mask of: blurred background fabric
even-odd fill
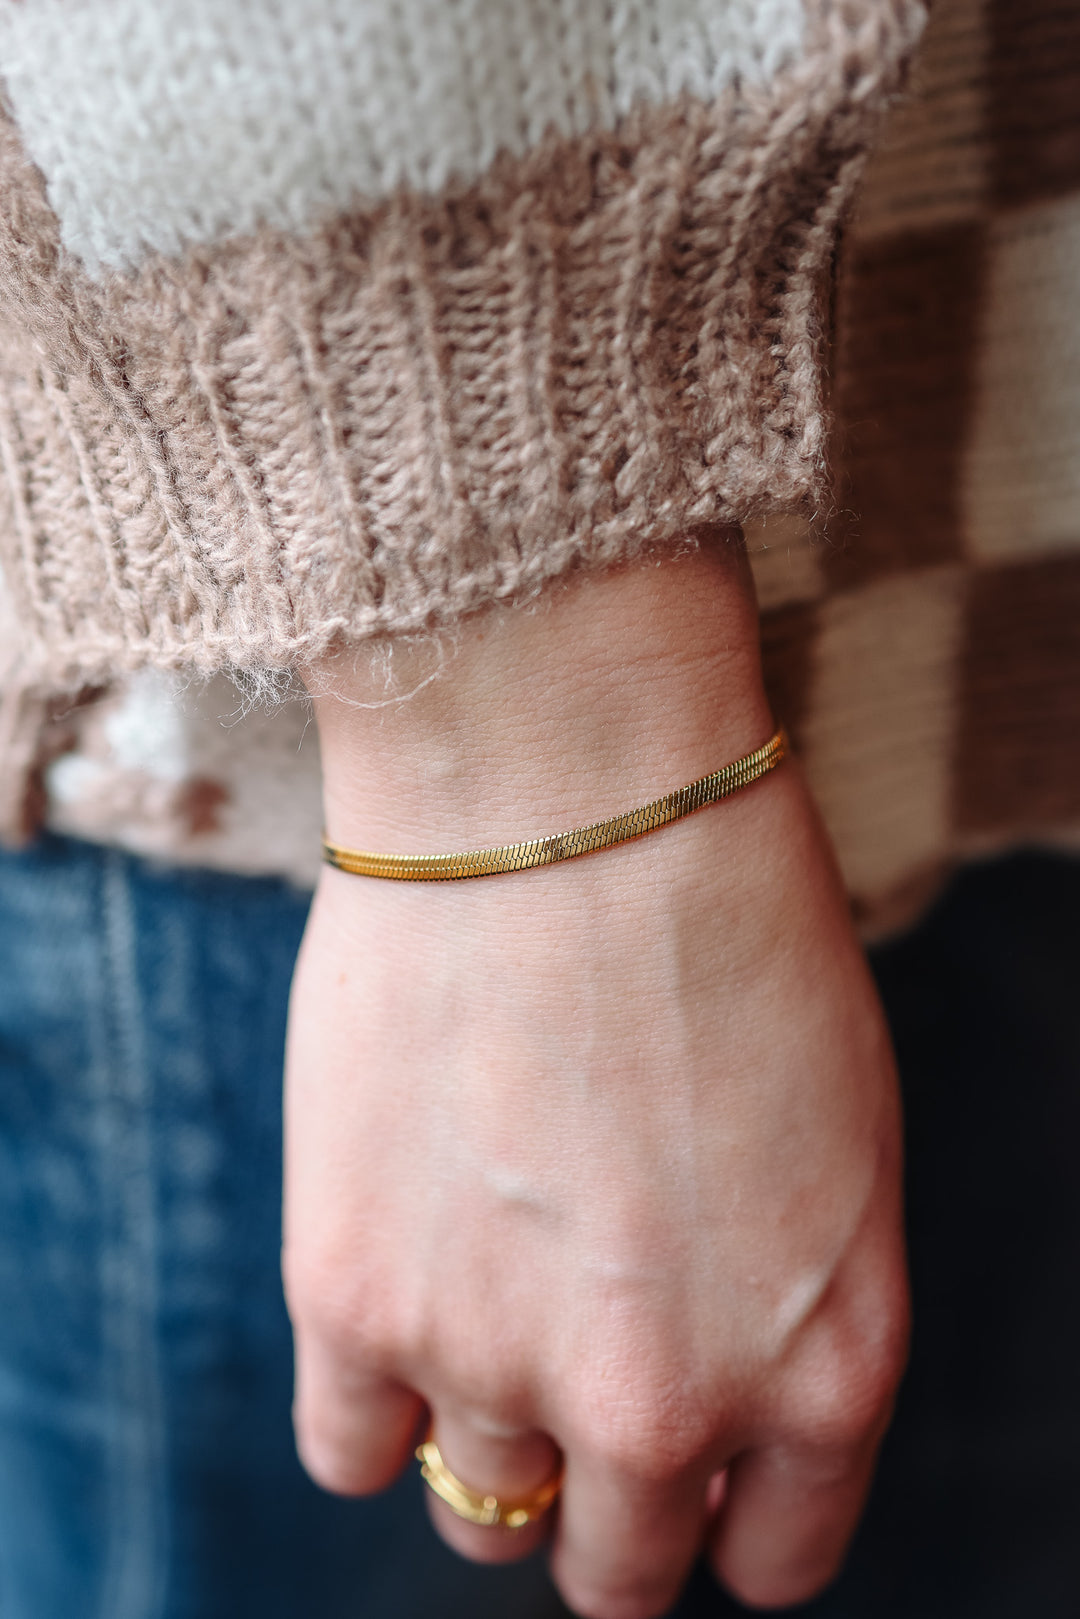
[[[841,247],[834,324],[833,405],[836,416],[837,506],[813,523],[784,517],[747,530],[763,611],[767,675],[776,708],[797,742],[865,927],[876,935],[912,919],[956,861],[1024,840],[1074,847],[1080,842],[1080,185],[1080,9],[1070,0],[938,0],[916,60],[912,96],[896,108],[867,172]]]

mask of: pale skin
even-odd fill
[[[907,1299],[901,1235],[899,1114],[890,1044],[834,866],[796,763],[791,761],[741,795],[633,843],[555,867],[462,883],[402,885],[324,872],[300,957],[291,1010],[286,1105],[285,1281],[297,1344],[296,1432],[304,1464],[327,1489],[363,1495],[393,1481],[431,1420],[448,1466],[474,1489],[518,1497],[565,1465],[565,1488],[548,1519],[521,1532],[471,1527],[432,1497],[435,1525],[451,1546],[481,1562],[518,1557],[549,1537],[553,1574],[570,1607],[596,1619],[649,1619],[666,1611],[702,1549],[729,1588],[750,1605],[781,1606],[810,1597],[833,1576],[858,1518],[905,1355]],[[499,607],[468,622],[434,681],[430,646],[394,649],[394,682],[409,700],[390,703],[368,657],[342,656],[310,671],[324,757],[327,831],[341,844],[406,853],[476,847],[564,829],[637,805],[761,744],[774,728],[760,679],[755,606],[737,538],[726,535],[698,550],[554,586],[537,608]]]

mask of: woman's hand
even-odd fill
[[[898,1111],[889,1042],[826,846],[794,762],[737,796],[633,844],[550,868],[464,883],[396,884],[324,873],[295,979],[288,1070],[285,1277],[297,1339],[297,1433],[303,1459],[318,1482],[349,1494],[381,1489],[408,1461],[428,1410],[447,1465],[474,1488],[511,1497],[530,1492],[565,1458],[565,1482],[553,1523],[518,1532],[470,1527],[432,1500],[439,1531],[468,1556],[494,1560],[528,1551],[551,1526],[554,1574],[570,1606],[597,1619],[641,1619],[664,1612],[705,1544],[722,1579],[748,1602],[776,1606],[808,1597],[834,1573],[860,1509],[903,1360],[907,1306],[900,1233]],[[397,852],[438,852],[563,829],[642,802],[761,744],[772,730],[757,671],[753,608],[733,544],[567,586],[538,610],[491,613],[466,639],[446,671],[406,702],[374,710],[371,675],[325,668],[313,675],[327,777],[327,831],[339,842]]]

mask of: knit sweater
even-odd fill
[[[338,644],[449,627],[495,600],[523,601],[572,569],[606,567],[741,521],[757,560],[774,701],[801,737],[813,780],[847,784],[847,798],[825,807],[855,896],[867,912],[918,885],[960,846],[941,794],[956,728],[956,703],[924,701],[913,736],[906,691],[953,666],[963,598],[961,557],[948,547],[885,567],[860,537],[842,547],[845,500],[830,493],[823,378],[835,237],[868,148],[925,21],[919,0],[283,0],[34,0],[0,0],[4,122],[0,152],[0,447],[0,548],[11,620],[2,646],[8,828],[25,822],[47,757],[54,823],[213,863],[246,866],[237,835],[245,794],[276,806],[262,858],[291,872],[317,821],[314,753],[293,751],[304,720],[292,707],[241,718],[224,743],[215,719],[238,707],[220,686],[179,694],[192,675],[239,675],[261,687]],[[908,215],[897,223],[884,199],[860,237],[870,253],[924,225],[909,175]],[[941,25],[976,33],[986,5],[943,0]],[[897,807],[891,828],[850,815],[876,793]],[[812,514],[832,510],[831,537],[815,546]],[[115,787],[140,782],[119,822]],[[866,724],[851,726],[851,692],[864,698]],[[847,365],[842,281],[839,392]]]

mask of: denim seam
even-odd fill
[[[102,861],[100,898],[104,1023],[96,1070],[98,1143],[104,1223],[101,1264],[103,1367],[103,1390],[109,1414],[105,1455],[108,1542],[101,1590],[100,1619],[160,1619],[164,1613],[169,1555],[165,1426],[157,1341],[157,1230],[151,1134],[152,1083],[143,1037],[133,901],[125,858],[110,851]]]

